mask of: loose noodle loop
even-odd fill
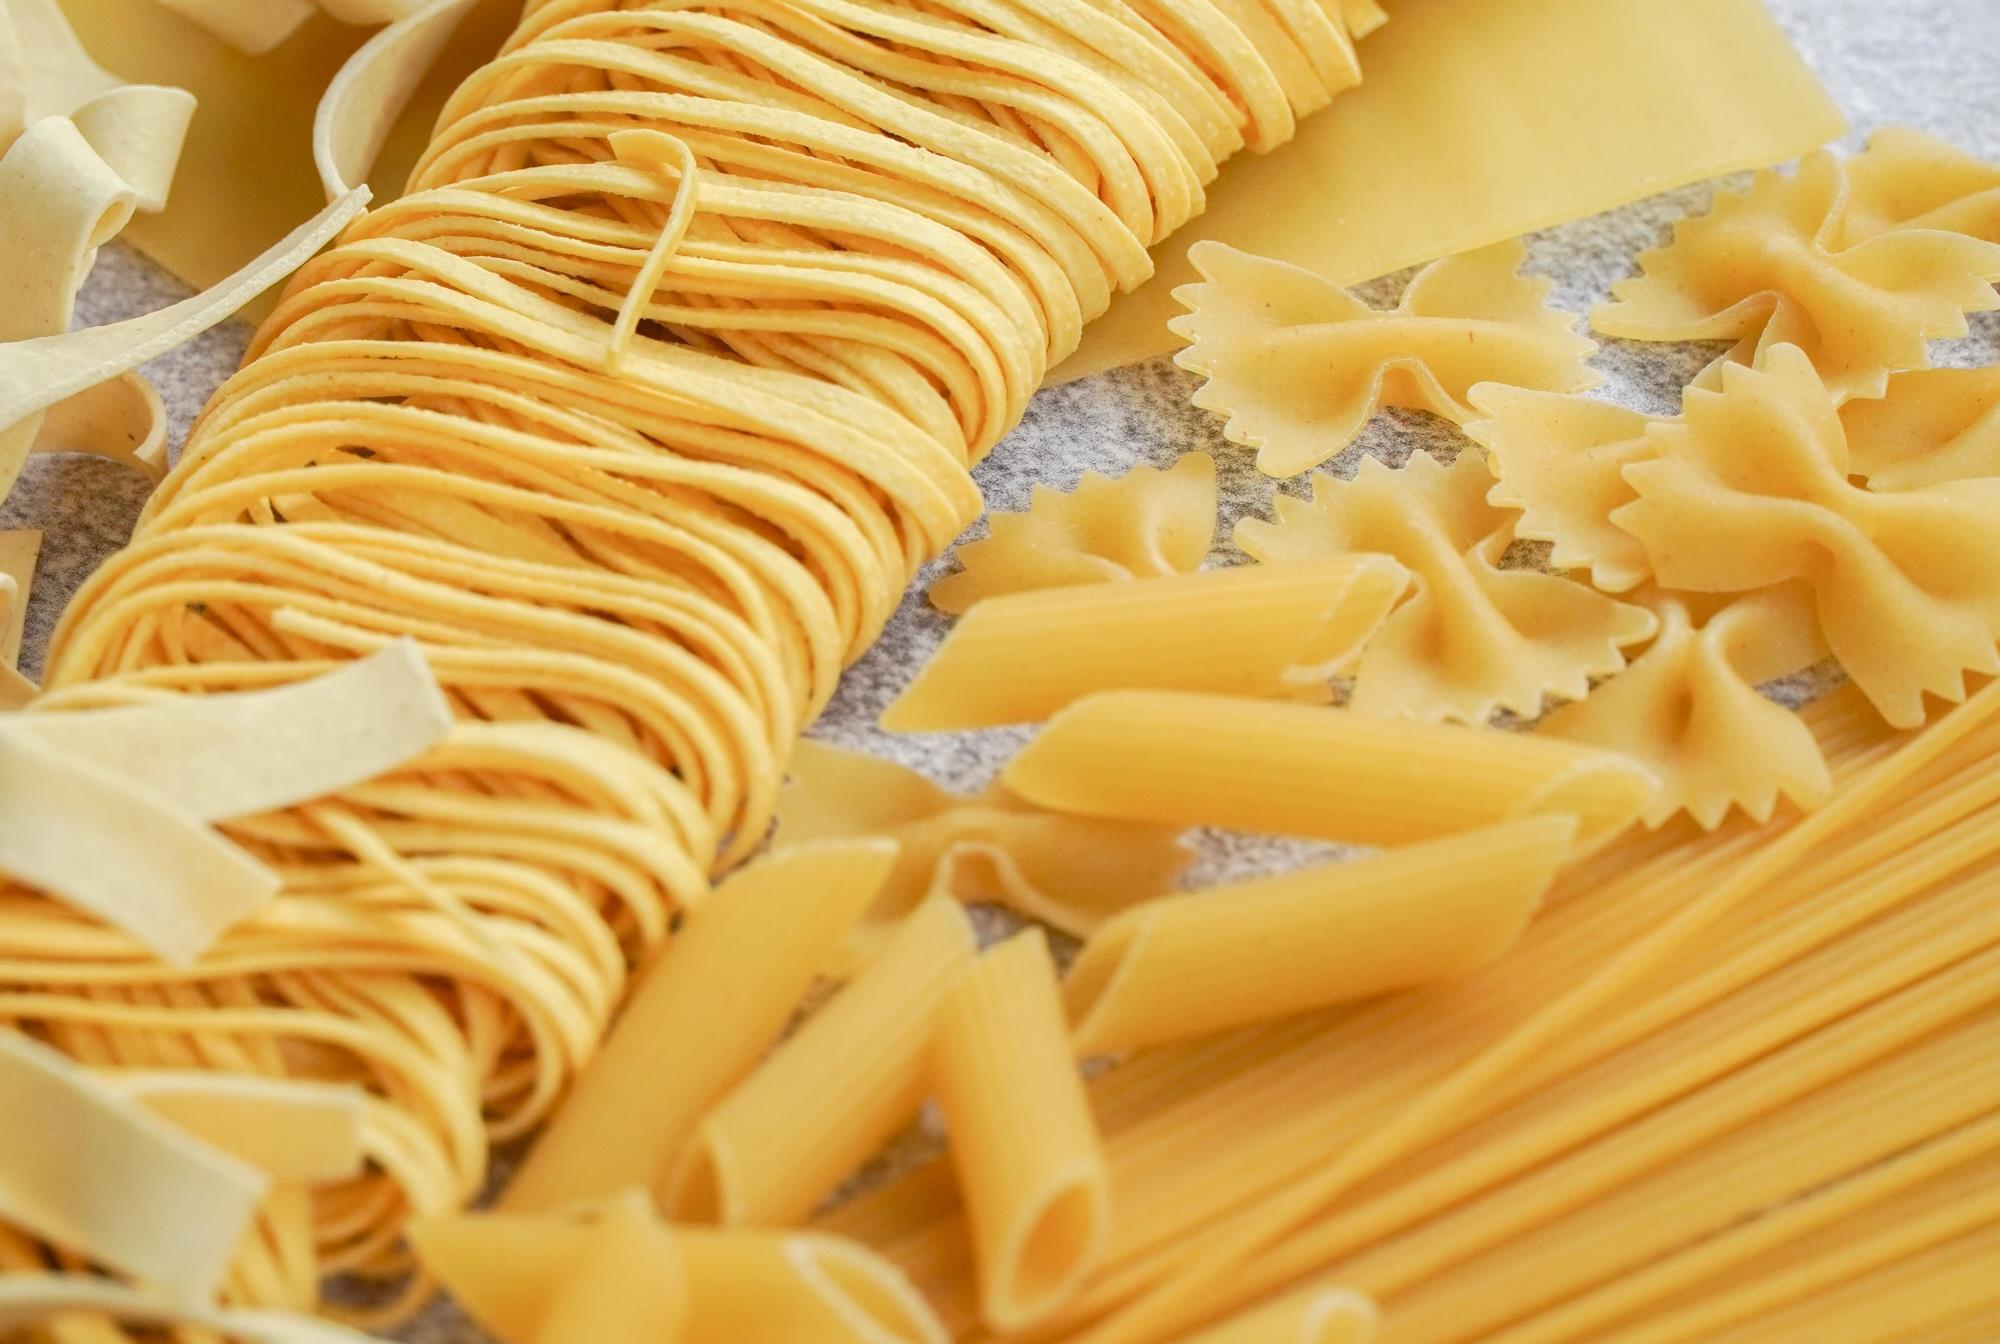
[[[415,767],[311,805],[229,827],[287,878],[285,895],[186,972],[28,891],[0,891],[0,1015],[95,1063],[220,1069],[354,1081],[370,1090],[371,1175],[343,1187],[274,1199],[229,1288],[241,1301],[309,1304],[318,1271],[401,1272],[400,1228],[412,1212],[452,1208],[480,1189],[490,1143],[531,1129],[594,1049],[632,964],[650,954],[715,871],[761,842],[790,744],[891,613],[906,582],[978,512],[969,470],[1113,292],[1147,276],[1147,248],[1198,210],[1218,161],[1242,145],[1269,147],[1358,75],[1337,6],[1317,0],[653,0],[539,0],[505,51],[452,99],[404,198],[381,206],[296,276],[245,365],[207,408],[129,548],[102,568],[69,611],[51,659],[45,711],[280,684],[412,635],[464,721],[450,741]]]

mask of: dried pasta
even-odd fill
[[[1832,786],[1826,762],[1808,726],[1786,707],[1761,695],[1757,685],[1812,664],[1823,651],[1809,599],[1797,585],[1785,585],[1726,602],[1661,593],[1651,601],[1662,623],[1652,645],[1619,674],[1593,689],[1585,699],[1559,708],[1541,722],[1540,732],[1620,752],[1644,764],[1662,783],[1643,820],[1656,827],[1684,809],[1704,829],[1713,829],[1734,805],[1759,821],[1769,821],[1781,795],[1804,809],[1823,803]]]
[[[1965,334],[1965,314],[2000,307],[1992,283],[2000,278],[2000,244],[1914,223],[1850,243],[1843,235],[1843,220],[1853,193],[1848,166],[1824,150],[1803,160],[1793,176],[1764,172],[1746,192],[1719,194],[1709,214],[1681,222],[1670,245],[1641,255],[1642,274],[1613,286],[1613,301],[1594,309],[1590,324],[1601,334],[1637,340],[1735,340],[1739,346],[1721,362],[1748,363],[1781,343],[1799,347],[1811,359],[1836,401],[1882,395],[1890,373],[1929,367],[1928,341]]]
[[[1654,418],[1615,404],[1574,395],[1543,393],[1489,384],[1476,387],[1469,397],[1479,416],[1464,427],[1468,436],[1485,451],[1488,466],[1497,480],[1486,497],[1493,506],[1518,511],[1512,531],[1520,539],[1550,543],[1549,563],[1555,569],[1587,571],[1591,584],[1606,593],[1623,593],[1638,587],[1652,575],[1642,544],[1610,519],[1613,512],[1637,498],[1622,470],[1653,455],[1647,431]]]
[[[1701,592],[1746,592],[1797,578],[1812,590],[1819,624],[1833,653],[1886,719],[1901,727],[1922,723],[1926,693],[1956,702],[1966,695],[1964,672],[2000,672],[1994,639],[2000,631],[2000,541],[1988,523],[2000,502],[2000,478],[1964,480],[1893,492],[1869,491],[1850,482],[1849,447],[1831,390],[1798,347],[1774,346],[1754,368],[1728,367],[1720,391],[1689,390],[1681,421],[1652,431],[1655,458],[1624,471],[1639,498],[1616,512],[1612,520],[1640,539],[1661,585]]]
[[[1469,727],[1403,724],[1312,706],[1179,692],[1111,692],[1088,697],[1058,714],[1003,770],[1002,782],[1032,803],[1081,814],[1177,826],[1208,825],[1367,844],[1400,845],[1519,817],[1561,812],[1578,817],[1578,845],[1597,845],[1630,824],[1649,804],[1657,783],[1648,771],[1623,756],[1540,736]]]
[[[1433,263],[1412,279],[1399,305],[1378,312],[1318,274],[1285,262],[1253,256],[1213,241],[1193,247],[1188,255],[1204,279],[1174,294],[1191,311],[1169,325],[1191,344],[1175,361],[1206,379],[1193,403],[1225,417],[1225,437],[1256,450],[1256,467],[1270,477],[1292,477],[1320,465],[1348,447],[1380,406],[1415,407],[1462,425],[1475,414],[1466,397],[1475,383],[1492,382],[1553,392],[1578,392],[1600,380],[1586,362],[1597,346],[1575,332],[1573,316],[1545,306],[1553,282],[1519,275],[1525,248],[1513,241]]]
[[[1190,451],[1165,469],[1142,465],[1115,479],[1088,473],[1069,493],[1036,486],[1026,512],[988,514],[989,535],[954,551],[962,570],[938,580],[930,587],[930,600],[941,610],[960,615],[985,598],[1051,587],[1192,572],[1199,568],[1213,541],[1217,500],[1214,461],[1205,453]]]
[[[1322,6],[998,7],[976,0],[912,12],[833,0],[775,10],[754,0],[700,12],[584,1],[534,5],[503,52],[451,98],[405,195],[356,220],[358,190],[240,281],[251,290],[347,224],[336,245],[301,268],[146,512],[131,547],[100,569],[67,614],[48,659],[49,712],[98,708],[132,692],[205,694],[283,686],[412,636],[460,722],[419,765],[229,827],[285,884],[272,905],[226,932],[186,973],[135,955],[129,942],[26,889],[7,889],[0,1015],[97,1064],[191,1066],[356,1083],[370,1093],[363,1177],[267,1203],[226,1288],[236,1301],[310,1303],[319,1272],[402,1275],[398,1230],[412,1215],[454,1208],[483,1186],[490,1145],[533,1128],[595,1048],[635,966],[651,960],[718,872],[761,844],[793,741],[893,609],[903,587],[978,511],[970,472],[1114,290],[1147,274],[1149,248],[1198,210],[1220,160],[1245,144],[1272,146],[1357,76],[1347,26]],[[335,83],[316,144],[324,181],[351,184],[382,128],[381,114],[457,6],[441,0],[392,24]],[[217,311],[201,301],[144,320],[6,347],[0,420],[32,414],[87,368],[96,381]],[[415,1283],[383,1312],[405,1312],[423,1293]]]
[[[1325,700],[1330,677],[1354,659],[1403,594],[1408,578],[1399,565],[1381,556],[1355,553],[1312,565],[1236,567],[1195,574],[1033,591],[989,599],[971,608],[907,689],[881,716],[882,727],[899,732],[939,731],[1039,721],[1085,694],[1110,689],[1173,689]]]
[[[779,799],[775,837],[781,845],[868,836],[895,844],[898,854],[875,904],[828,967],[848,972],[873,958],[898,919],[933,894],[998,903],[1081,939],[1123,908],[1175,887],[1195,852],[1178,840],[1178,828],[1071,816],[1036,808],[997,783],[973,798],[954,795],[904,766],[808,739],[800,743],[791,762],[791,777]]]
[[[1875,490],[1894,492],[1974,478],[2000,476],[2000,365],[1983,368],[1914,371],[1891,376],[1883,398],[1850,401],[1841,407],[1841,420],[1850,451],[1850,468]]]
[[[1910,128],[1890,127],[1871,134],[1865,151],[1847,162],[1851,193],[1843,215],[1844,238],[1856,243],[1902,228],[1936,229],[2000,243],[2000,168],[1936,138]]]
[[[1250,1309],[1221,1324],[1188,1337],[1188,1344],[1365,1344],[1377,1337],[1380,1313],[1369,1299],[1348,1289],[1314,1287],[1284,1297],[1264,1306]]]
[[[781,850],[739,871],[706,899],[660,959],[641,976],[610,1035],[505,1191],[502,1207],[513,1211],[556,1209],[637,1187],[661,1186],[702,1114],[748,1074],[781,1033],[803,995],[877,896],[898,855],[890,840],[815,841]],[[718,1018],[714,1006],[723,1001],[731,1010]]]
[[[932,898],[907,916],[871,964],[702,1118],[668,1177],[662,1203],[677,1219],[735,1226],[780,1226],[797,1223],[915,1113],[927,1090],[929,1049],[936,1006],[974,954],[973,934],[963,912],[950,900]]]
[[[0,1279],[0,1328],[10,1332],[44,1330],[59,1339],[68,1328],[91,1329],[97,1338],[123,1339],[109,1323],[114,1321],[131,1326],[201,1331],[205,1336],[250,1344],[374,1344],[369,1338],[325,1320],[280,1311],[197,1308],[93,1275],[10,1268]]]
[[[1575,822],[1565,815],[1529,817],[1344,863],[1158,898],[1113,919],[1086,943],[1064,984],[1079,1052],[1092,1053],[1153,1045],[1464,975],[1496,959],[1512,945],[1535,912],[1575,837]]]
[[[1055,971],[1043,933],[1031,928],[989,951],[966,969],[939,1005],[934,1069],[972,1242],[984,1321],[997,1332],[1026,1329],[1066,1301],[1103,1254],[1110,1218],[1109,1181],[1096,1129],[1074,1061]]]
[[[1493,479],[1476,454],[1461,454],[1449,467],[1420,452],[1398,471],[1365,457],[1351,482],[1317,475],[1310,500],[1278,496],[1275,522],[1247,519],[1236,528],[1236,543],[1265,564],[1296,564],[1362,552],[1385,553],[1410,571],[1415,592],[1368,643],[1355,666],[1351,708],[1362,715],[1483,723],[1497,710],[1537,716],[1547,695],[1581,698],[1592,679],[1624,667],[1623,648],[1652,636],[1657,623],[1652,613],[1556,575],[1499,566],[1512,537],[1510,515],[1486,502]]]

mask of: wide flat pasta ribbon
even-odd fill
[[[44,534],[35,529],[0,531],[0,668],[16,670],[23,643],[28,593]],[[17,707],[0,702],[0,710]]]
[[[1992,283],[2000,278],[2000,244],[1933,227],[1904,226],[1850,243],[1842,231],[1851,192],[1846,165],[1824,151],[1802,160],[1793,176],[1762,172],[1747,191],[1719,194],[1709,214],[1680,222],[1669,245],[1641,254],[1641,274],[1612,286],[1613,301],[1592,310],[1592,327],[1602,335],[1652,341],[1734,340],[1739,346],[1702,376],[1701,385],[1713,386],[1721,362],[1747,363],[1779,343],[1803,349],[1837,401],[1881,395],[1891,372],[1929,367],[1928,341],[1965,335],[1965,314],[2000,308]]]
[[[1175,298],[1191,311],[1169,325],[1192,344],[1175,361],[1206,379],[1193,404],[1225,416],[1225,437],[1257,450],[1256,467],[1270,477],[1291,477],[1334,458],[1356,438],[1377,409],[1385,406],[1419,408],[1461,425],[1475,414],[1466,396],[1475,384],[1489,381],[1555,392],[1581,391],[1601,380],[1586,362],[1597,345],[1575,332],[1575,317],[1545,306],[1553,282],[1519,275],[1524,246],[1514,240],[1433,263],[1414,277],[1396,308],[1376,311],[1325,277],[1286,262],[1253,256],[1214,242],[1198,243],[1188,255],[1205,279],[1175,291]]]
[[[1851,469],[1874,489],[1896,491],[1973,478],[2000,476],[2000,364],[1983,368],[1922,370],[1893,375],[1882,398],[1849,400],[1841,409],[1843,428],[1849,444]]]
[[[1080,938],[1122,909],[1176,887],[1195,852],[1177,839],[1179,828],[1066,816],[1034,807],[997,784],[973,798],[952,794],[907,767],[805,739],[793,756],[790,780],[780,795],[775,836],[780,843],[876,836],[897,842],[900,853],[872,909],[855,932],[837,969],[850,970],[867,961],[894,929],[894,921],[937,891],[964,901],[993,901]]]
[[[198,1306],[96,1276],[77,1273],[11,1272],[0,1276],[0,1332],[29,1331],[58,1322],[104,1318],[132,1326],[189,1327],[241,1344],[380,1344],[374,1339],[325,1319],[282,1311]]]
[[[1759,693],[1758,684],[1813,663],[1823,652],[1808,593],[1789,583],[1730,602],[1668,593],[1653,594],[1647,604],[1660,615],[1661,627],[1651,646],[1623,671],[1592,690],[1585,699],[1557,709],[1538,726],[1541,732],[1621,752],[1643,763],[1662,783],[1642,820],[1656,828],[1683,810],[1706,830],[1718,826],[1734,805],[1759,822],[1769,821],[1781,794],[1804,809],[1819,805],[1833,787],[1825,758],[1809,727],[1795,712]]]
[[[1217,503],[1214,461],[1206,453],[1183,454],[1169,467],[1138,466],[1117,479],[1087,473],[1071,492],[1034,487],[1026,512],[988,514],[989,537],[960,546],[953,554],[963,568],[931,585],[930,600],[939,609],[958,615],[986,597],[1050,587],[1196,571],[1213,543]]]
[[[1580,396],[1482,384],[1469,395],[1480,416],[1465,426],[1466,434],[1485,451],[1488,466],[1497,480],[1486,496],[1491,505],[1519,512],[1512,531],[1519,539],[1552,543],[1548,562],[1556,569],[1588,571],[1591,583],[1603,592],[1620,593],[1637,587],[1650,576],[1650,567],[1639,541],[1610,521],[1610,514],[1637,497],[1624,478],[1623,467],[1652,455],[1645,431],[1653,418],[1615,404]]]
[[[1724,368],[1721,391],[1689,390],[1681,422],[1652,427],[1655,458],[1624,469],[1639,499],[1617,511],[1612,520],[1640,539],[1662,586],[1714,593],[1750,592],[1795,578],[1810,587],[1828,646],[1869,699],[1891,724],[1909,728],[1924,722],[1926,693],[1956,702],[1966,695],[1964,672],[2000,673],[2000,528],[2000,477],[1954,481],[1891,492],[1870,490],[1852,483],[1849,447],[1833,394],[1802,349],[1780,344],[1763,356],[1755,368]]]
[[[258,1170],[201,1142],[61,1053],[9,1027],[0,1033],[0,1216],[31,1233],[140,1280],[182,1305],[209,1301],[270,1183]]]
[[[1246,520],[1236,528],[1237,544],[1261,563],[1299,563],[1357,552],[1382,552],[1402,564],[1412,574],[1415,594],[1389,617],[1363,650],[1355,670],[1351,709],[1365,715],[1483,723],[1498,709],[1534,717],[1547,695],[1581,698],[1591,679],[1624,667],[1622,648],[1651,636],[1657,624],[1652,614],[1559,576],[1498,566],[1511,540],[1509,516],[1486,501],[1492,478],[1477,454],[1463,452],[1449,467],[1420,452],[1400,471],[1365,457],[1352,481],[1317,475],[1310,500],[1278,496],[1275,521]]]

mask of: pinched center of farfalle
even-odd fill
[[[1389,617],[1365,649],[1356,668],[1352,708],[1358,712],[1434,721],[1484,722],[1499,709],[1534,717],[1548,695],[1576,698],[1586,694],[1591,678],[1615,672],[1626,664],[1621,649],[1654,634],[1653,614],[1555,574],[1498,567],[1511,538],[1510,515],[1486,502],[1492,478],[1476,453],[1464,453],[1450,467],[1419,453],[1400,471],[1366,458],[1352,482],[1318,475],[1310,501],[1279,497],[1276,522],[1245,521],[1235,535],[1244,550],[1263,563],[1308,562],[1354,552],[1386,553],[1412,572],[1416,593]]]
[[[1798,348],[1778,345],[1751,367],[1726,368],[1720,391],[1690,390],[1681,422],[1656,425],[1649,434],[1656,458],[1625,468],[1638,500],[1617,511],[1612,520],[1639,539],[1662,586],[1701,592],[1747,592],[1797,578],[1811,587],[1827,644],[1884,717],[1900,727],[1923,722],[1925,693],[1962,700],[1965,671],[2000,672],[2000,526],[2000,477],[1949,481],[1903,491],[1875,491],[1852,483],[1847,436],[1831,392]]]
[[[1321,276],[1280,261],[1256,257],[1213,243],[1198,244],[1189,255],[1206,279],[1175,292],[1189,310],[1172,328],[1193,343],[1176,361],[1209,380],[1194,396],[1195,405],[1226,415],[1225,436],[1258,451],[1258,470],[1275,477],[1290,477],[1329,460],[1352,442],[1380,406],[1416,408],[1462,425],[1474,415],[1467,393],[1481,381],[1555,391],[1580,391],[1599,380],[1586,363],[1596,345],[1575,332],[1573,316],[1545,306],[1550,284],[1517,273],[1525,251],[1514,241],[1435,263],[1416,275],[1395,309],[1376,310]]]
[[[1641,275],[1613,286],[1613,301],[1593,310],[1592,327],[1603,335],[1649,341],[1735,340],[1741,343],[1726,359],[1746,363],[1779,342],[1797,345],[1810,357],[1836,399],[1880,395],[1890,372],[1928,367],[1928,341],[1965,335],[1965,314],[2000,307],[1991,282],[2000,279],[2000,244],[1938,227],[1943,217],[1925,217],[1857,239],[1847,223],[1852,194],[1848,166],[1823,152],[1804,160],[1794,176],[1763,172],[1747,192],[1719,195],[1710,214],[1680,223],[1670,245],[1641,255]],[[1872,174],[1867,215],[1878,224],[1896,213],[1881,203],[1889,189]],[[1714,369],[1700,383],[1713,386]]]

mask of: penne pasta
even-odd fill
[[[901,732],[955,730],[1039,721],[1086,694],[1145,687],[1326,701],[1328,679],[1353,657],[1400,599],[1409,580],[1402,567],[1383,555],[1355,554],[1315,564],[1238,567],[1206,572],[1045,589],[992,598],[971,607],[909,688],[882,714],[882,727]]]
[[[834,957],[896,863],[897,845],[887,840],[821,841],[787,848],[740,871],[705,900],[637,987],[617,1024],[501,1200],[509,1210],[550,1209],[661,1181],[703,1112],[747,1074],[778,1036],[817,975]]]
[[[1567,813],[1578,818],[1578,846],[1594,847],[1630,824],[1647,805],[1657,784],[1645,768],[1617,754],[1537,736],[1488,729],[1379,720],[1313,706],[1171,691],[1118,691],[1089,696],[1060,713],[1002,772],[1006,786],[1031,802],[1061,811],[1170,825],[1207,825],[1366,844],[1402,844],[1533,814]]]
[[[1104,1251],[1110,1217],[1108,1168],[1069,1045],[1056,975],[1043,932],[1032,928],[993,949],[967,969],[938,1007],[935,1070],[973,1248],[983,1317],[996,1332],[1025,1329],[1067,1300]]]
[[[669,1226],[634,1189],[587,1214],[461,1214],[417,1221],[411,1235],[420,1260],[473,1319],[506,1344],[710,1344],[945,1344],[949,1337],[910,1280],[881,1257],[854,1242],[821,1233]]]
[[[928,1087],[928,1057],[935,1005],[974,955],[975,941],[963,909],[947,898],[933,897],[909,915],[870,966],[702,1119],[664,1189],[664,1207],[675,1220],[758,1226],[796,1224],[915,1113]]]
[[[1367,1344],[1377,1333],[1380,1316],[1376,1306],[1367,1297],[1346,1288],[1313,1286],[1284,1296],[1262,1306],[1247,1309],[1213,1327],[1186,1337],[1182,1344]]]
[[[1576,823],[1565,815],[1523,818],[1368,858],[1155,899],[1117,916],[1095,934],[1072,966],[1064,987],[1079,1053],[1090,1054],[1156,1044],[1467,974],[1505,953],[1531,919],[1571,846]]]

